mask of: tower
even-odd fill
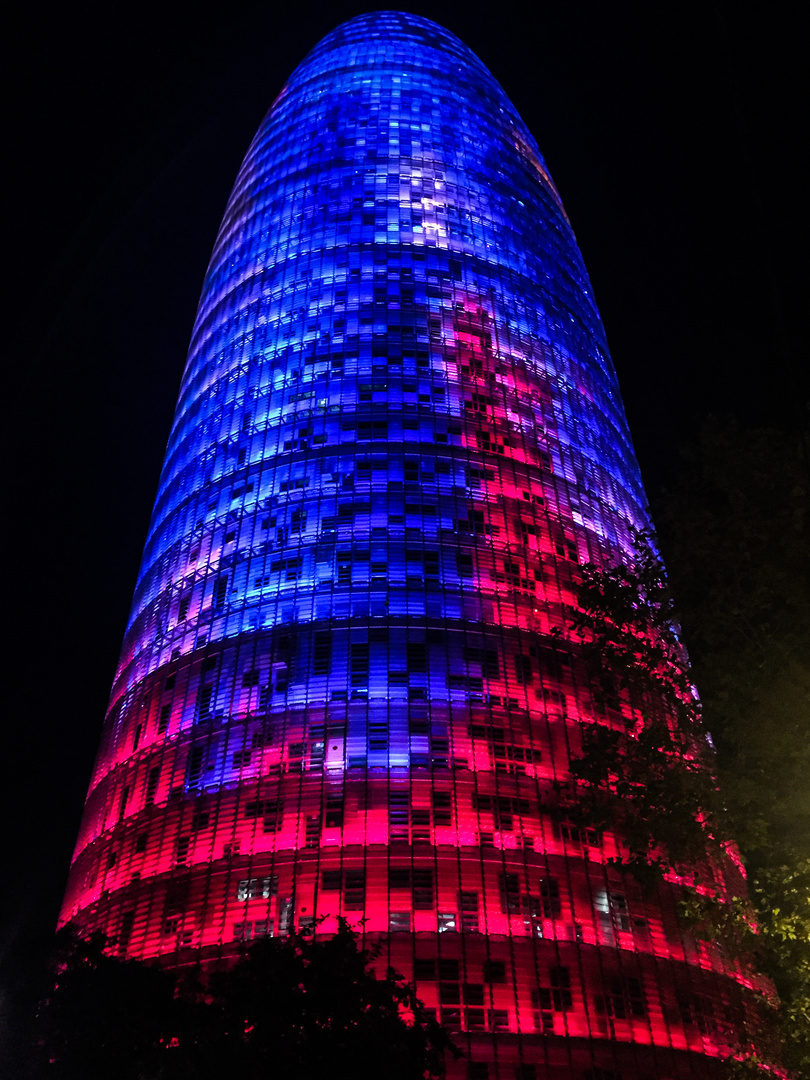
[[[350,21],[325,38],[292,74],[254,139],[235,183],[206,276],[150,529],[61,918],[109,934],[123,954],[179,965],[235,954],[246,940],[308,926],[328,934],[342,915],[385,944],[385,959],[417,982],[420,995],[469,1046],[471,1076],[593,1079],[710,1076],[724,1050],[723,1026],[740,1001],[739,981],[685,935],[676,920],[677,889],[663,886],[652,900],[628,885],[611,864],[623,839],[561,819],[556,792],[585,725],[606,720],[583,675],[571,619],[581,563],[607,565],[630,558],[632,531],[648,526],[644,495],[591,287],[558,194],[530,134],[489,72],[455,37],[421,17],[378,12]]]

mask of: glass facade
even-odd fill
[[[408,975],[471,1057],[452,1067],[462,1076],[606,1079],[712,1076],[745,1003],[741,977],[681,931],[674,885],[645,896],[611,866],[622,838],[567,824],[552,810],[581,726],[600,717],[570,627],[580,563],[608,564],[629,556],[632,529],[648,527],[645,498],[599,316],[569,221],[536,144],[492,75],[452,34],[415,15],[376,13],[350,21],[325,38],[294,72],[254,138],[236,181],[207,273],[136,591],[61,918],[111,935],[123,954],[180,965],[233,954],[249,939],[308,925],[332,933],[339,914],[385,944],[382,959]]]

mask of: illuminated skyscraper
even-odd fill
[[[111,935],[123,953],[178,965],[234,953],[245,940],[312,924],[329,934],[341,914],[387,944],[384,958],[417,982],[420,995],[468,1045],[473,1077],[664,1078],[710,1076],[724,1048],[724,1026],[739,1007],[738,983],[679,930],[673,887],[646,898],[610,865],[622,838],[568,824],[556,808],[556,792],[582,725],[603,716],[584,677],[570,627],[579,564],[627,559],[632,529],[647,527],[646,502],[599,316],[570,224],[534,141],[492,75],[452,34],[415,15],[377,13],[350,21],[323,40],[290,77],[252,143],[234,187],[206,277],[135,596],[61,918]]]

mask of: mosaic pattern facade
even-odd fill
[[[348,22],[322,41],[292,75],[255,137],[237,178],[207,273],[136,591],[61,918],[108,933],[126,955],[179,965],[235,952],[246,940],[309,925],[329,934],[340,914],[386,944],[383,956],[410,978],[469,1054],[458,1075],[616,1080],[710,1076],[743,1007],[739,977],[679,927],[675,885],[646,896],[609,864],[623,840],[562,820],[555,794],[585,724],[608,721],[593,696],[570,625],[579,566],[629,558],[632,528],[648,527],[645,498],[598,312],[569,222],[536,144],[492,75],[452,34],[416,16],[381,12]]]

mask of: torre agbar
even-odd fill
[[[561,201],[532,136],[489,71],[455,36],[424,18],[377,12],[349,21],[322,40],[293,73],[264,120],[238,173],[205,279],[145,550],[60,921],[103,931],[123,955],[179,966],[236,957],[247,941],[309,927],[329,935],[343,916],[408,979],[465,1051],[449,1075],[527,1080],[649,1080],[716,1076],[746,1002],[745,978],[678,924],[679,884],[666,880],[650,895],[615,868],[623,837],[566,821],[557,794],[587,724],[614,722],[592,694],[572,620],[582,563],[610,566],[632,558],[632,530],[648,528],[646,501],[591,285]]]

